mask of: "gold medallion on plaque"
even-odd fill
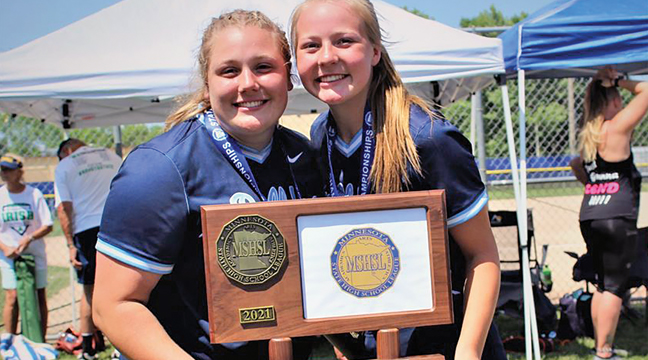
[[[278,228],[273,222],[259,215],[244,215],[236,218],[228,223],[223,227],[216,243],[218,262],[225,275],[232,280],[243,285],[263,284],[279,273],[287,254],[285,240]]]

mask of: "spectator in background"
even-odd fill
[[[107,149],[90,147],[78,139],[71,138],[62,142],[59,147],[58,154],[60,162],[55,171],[55,184],[56,206],[62,229],[67,241],[70,257],[70,262],[77,271],[78,282],[83,285],[84,293],[81,303],[81,326],[80,330],[83,338],[81,359],[95,359],[96,349],[93,345],[93,337],[96,330],[91,316],[92,312],[92,294],[94,289],[96,252],[95,247],[104,205],[109,191],[111,180],[117,172],[121,163],[121,158],[114,153]],[[101,332],[97,338],[102,339]]]
[[[20,157],[10,154],[5,154],[0,160],[0,176],[5,183],[0,189],[0,268],[2,276],[2,286],[5,291],[5,302],[3,312],[3,319],[6,333],[17,334],[18,311],[16,274],[14,268],[14,259],[22,254],[34,254],[36,271],[35,276],[40,315],[42,334],[46,332],[48,316],[46,297],[47,273],[47,262],[43,237],[52,231],[52,221],[50,211],[41,191],[23,183],[23,162]]]
[[[569,162],[577,178],[586,186],[580,213],[580,227],[588,249],[594,260],[597,291],[593,297],[591,311],[594,329],[596,353],[594,359],[617,359],[613,345],[624,293],[628,290],[629,268],[634,259],[637,237],[637,222],[641,176],[634,164],[631,143],[632,133],[648,110],[648,83],[626,80],[610,67],[598,71],[586,90],[584,106],[585,112],[579,135],[579,150],[581,156]],[[624,107],[618,88],[628,90],[636,96]]]

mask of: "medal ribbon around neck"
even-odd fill
[[[362,127],[362,140],[361,144],[362,150],[361,165],[360,163],[361,175],[360,190],[358,195],[366,195],[370,190],[370,175],[374,157],[375,143],[374,131],[372,126],[373,118],[370,107],[367,103],[364,112]],[[331,157],[332,151],[337,135],[337,131],[333,117],[329,114],[326,127],[327,150],[329,170],[329,191],[332,196],[341,196],[336,185]]]
[[[267,201],[267,199],[260,190],[248,163],[239,146],[235,139],[223,130],[216,120],[212,110],[210,109],[198,115],[198,119],[206,128],[220,153],[223,155],[239,174],[243,178],[262,201]],[[291,166],[288,164],[297,197],[301,199],[301,195]],[[282,144],[280,145],[285,157],[286,152]]]
[[[210,109],[199,115],[199,119],[205,126],[220,153],[224,156],[239,174],[243,178],[262,201],[266,201],[266,197],[262,193],[258,187],[257,183],[247,161],[235,139],[230,136],[223,130],[216,120],[212,110]]]

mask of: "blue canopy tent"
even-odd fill
[[[629,74],[637,74],[648,73],[648,1],[640,0],[557,0],[536,12],[500,35],[504,45],[504,59],[507,73],[514,74],[519,70],[524,70],[526,78],[549,78],[591,76],[602,66],[614,64],[618,71]]]
[[[498,36],[503,42],[506,73],[508,78],[518,77],[520,136],[520,175],[513,170],[514,187],[522,248],[527,247],[526,186],[526,140],[525,78],[591,77],[601,66],[612,65],[620,72],[630,75],[648,74],[648,0],[556,0]],[[527,359],[540,359],[540,353],[529,269],[528,253],[522,250],[526,351]],[[504,108],[508,127],[510,120],[510,109]],[[518,168],[513,156],[511,163],[513,169]],[[515,152],[509,140],[509,152]]]

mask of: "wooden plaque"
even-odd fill
[[[357,331],[448,324],[453,322],[444,190],[433,190],[401,193],[252,203],[247,204],[203,206],[201,210],[211,342],[217,343],[350,332]],[[310,319],[305,318],[298,219],[315,215],[339,214],[341,219],[368,212],[401,209],[415,209],[422,213],[427,225],[429,254],[420,254],[429,265],[430,274],[425,276],[431,282],[418,285],[431,288],[432,300],[430,308],[415,310]],[[241,269],[255,269],[254,257],[239,268],[228,265],[227,257],[235,254],[265,254],[266,268],[250,271],[244,276],[240,274]],[[331,249],[321,256],[330,258],[337,250]],[[234,232],[245,228],[249,230],[238,234]],[[336,304],[344,309],[345,303]]]

